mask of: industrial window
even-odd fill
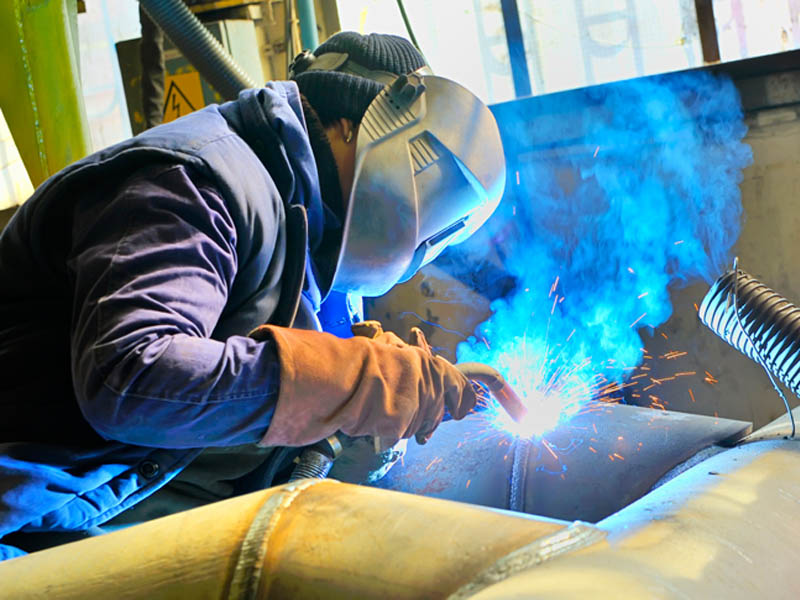
[[[443,2],[431,2],[427,0],[405,0],[404,4],[413,30],[422,51],[435,73],[455,80],[468,88],[485,102],[489,103],[512,99],[515,95],[500,0],[459,0]],[[362,33],[379,32],[409,37],[397,4],[394,0],[367,0],[358,2],[343,1],[337,2],[342,30],[350,30]]]
[[[434,70],[469,87],[486,102],[495,103],[531,94],[535,95],[701,66],[706,62],[728,61],[800,48],[800,0],[590,0],[465,0],[442,2],[405,0],[404,4],[417,40]],[[396,1],[389,0],[338,3],[342,28],[361,32],[380,31],[408,36]],[[520,55],[514,60],[515,46]]]
[[[713,7],[721,61],[729,61],[792,50],[800,48],[800,0],[713,0]]]

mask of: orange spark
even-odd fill
[[[471,479],[468,479],[466,483],[466,484],[465,488],[469,488],[471,481]]]
[[[660,333],[661,335],[664,339],[668,339],[668,338],[667,334],[663,333],[663,332]]]
[[[621,460],[624,460],[623,456],[617,453],[614,453],[613,456]]]
[[[437,463],[442,461],[442,457],[439,457],[435,458],[426,466],[425,471],[427,471]]]
[[[692,402],[695,403],[696,400],[695,399],[693,392],[691,388],[689,388],[688,391]]]
[[[629,327],[632,328],[642,319],[646,316],[647,313],[645,312],[634,321]]]
[[[547,441],[546,440],[542,440],[544,446],[557,461],[558,457],[555,453],[550,447]]]
[[[588,447],[591,452],[596,453],[598,452],[592,447],[590,446]]]

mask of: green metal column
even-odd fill
[[[76,31],[77,5],[76,0],[0,0],[0,80],[0,105],[34,186],[38,186],[42,181],[65,166],[89,153],[91,145],[88,125],[80,84]]]

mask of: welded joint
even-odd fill
[[[307,489],[322,482],[335,480],[317,479],[305,479],[285,485],[280,492],[270,495],[259,509],[243,539],[238,558],[232,574],[227,600],[255,600],[258,596],[259,585],[262,577],[264,563],[270,538],[284,511]]]
[[[527,482],[528,464],[530,452],[532,445],[531,440],[526,438],[518,438],[514,441],[513,454],[513,458],[509,489],[509,507],[511,511],[521,512],[525,512],[525,491]]]
[[[462,600],[471,597],[489,587],[554,558],[600,543],[608,533],[589,524],[577,521],[568,527],[538,539],[506,555],[481,572],[471,581],[449,596],[447,600]]]

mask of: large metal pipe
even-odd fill
[[[235,61],[209,31],[189,9],[182,0],[140,0],[141,5],[152,20],[158,24],[175,45],[206,80],[227,100],[234,100],[243,89],[257,87],[256,83],[249,76]]]
[[[511,552],[535,542],[537,553],[553,539],[558,551],[568,546],[572,529],[559,522],[545,521],[457,503],[323,480],[304,480],[177,514],[106,535],[50,549],[0,563],[0,597],[21,600],[46,597],[50,600],[97,598],[137,599],[270,598],[367,598],[392,599],[448,597],[485,571]],[[582,527],[578,541],[585,539],[587,528]]]
[[[800,587],[795,570],[800,523],[795,517],[800,493],[800,444],[794,440],[759,441],[719,454],[699,464],[594,527],[550,522],[456,503],[321,480],[308,480],[202,507],[117,532],[0,563],[0,598],[66,600],[91,598],[154,599],[360,598],[375,599],[437,598],[489,600],[516,598],[708,598],[749,599],[770,593],[773,598],[799,598]]]

